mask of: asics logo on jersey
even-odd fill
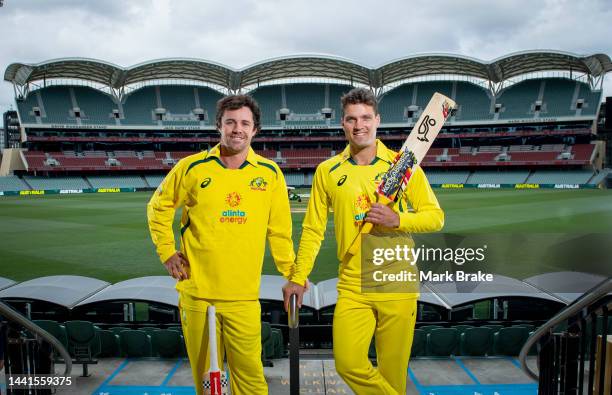
[[[343,175],[342,178],[341,176],[337,183],[337,186],[342,186],[345,182],[347,178],[347,175]]]
[[[208,177],[204,179],[200,185],[200,188],[206,188],[211,182],[212,181],[210,177]]]

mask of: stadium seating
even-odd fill
[[[24,176],[24,180],[35,190],[56,190],[54,189],[64,190],[85,189],[90,188],[89,184],[81,177],[72,176],[70,177],[44,177]]]
[[[488,120],[492,119],[491,104],[491,99],[483,88],[467,82],[458,81],[456,87],[456,94],[455,98],[458,108],[455,118],[456,121],[477,120]]]
[[[495,355],[501,355],[514,356],[518,355],[522,347],[529,336],[529,332],[527,328],[519,327],[507,327],[499,329],[494,335],[493,347]]]
[[[151,341],[150,336],[145,331],[137,330],[122,330],[119,335],[122,352],[122,354],[128,357],[149,357],[153,356]]]
[[[534,118],[533,106],[538,99],[538,96],[542,82],[542,80],[525,80],[509,87],[502,91],[497,98],[496,103],[501,103],[503,107],[499,117],[501,119],[519,119]]]
[[[326,96],[325,85],[321,84],[285,84],[285,92],[287,108],[293,113],[300,114],[313,114],[320,113],[321,109],[325,107]]]
[[[87,179],[93,188],[146,188],[147,186],[143,178],[139,176],[88,176]]]
[[[184,356],[183,349],[184,349],[182,336],[179,332],[172,330],[165,330],[156,328],[157,330],[150,332],[149,334],[151,338],[152,345],[152,349],[155,350],[155,354],[163,358],[174,358]]]
[[[588,115],[595,116],[598,112],[601,101],[602,95],[602,91],[600,90],[592,91],[587,84],[580,83],[580,90],[578,95],[578,99],[583,99],[584,101],[583,107],[580,115]]]
[[[576,82],[568,79],[552,78],[544,80],[545,88],[543,98],[543,107],[540,116],[543,117],[550,117],[569,116],[575,114],[575,103],[572,102],[573,93],[576,87]]]
[[[156,188],[159,186],[165,177],[164,175],[145,175],[145,180],[149,187]]]
[[[99,336],[100,336],[101,350],[99,357],[119,357],[121,354],[120,344],[118,335],[109,330],[98,330]]]
[[[407,108],[412,105],[413,91],[415,87],[411,84],[405,84],[386,92],[384,96],[381,99],[379,105],[379,112],[381,116],[381,123],[406,123],[408,120],[407,115]]]
[[[469,176],[466,182],[468,184],[511,184],[524,183],[530,172],[526,170],[524,171],[477,171]]]
[[[465,183],[470,173],[469,171],[463,171],[443,172],[432,170],[425,168],[425,172],[430,184],[461,184]]]
[[[41,103],[42,99],[40,95],[40,90],[36,90],[31,92],[22,100],[17,100],[16,102],[20,117],[22,122],[26,124],[35,124],[37,120],[33,111],[34,107],[38,107],[42,113]]]
[[[526,182],[528,183],[551,184],[586,184],[593,175],[593,171],[577,170],[558,171],[548,170],[538,170],[529,177]]]
[[[50,320],[33,320],[33,324],[34,323],[46,331],[53,336],[66,348],[68,348],[68,338],[65,326],[60,324],[56,321]]]
[[[494,334],[493,329],[486,327],[472,327],[466,329],[464,332],[460,334],[460,342],[459,351],[462,356],[483,356],[491,353],[493,342],[493,336]]]
[[[31,189],[17,176],[7,176],[3,177],[0,177],[0,191],[17,191]]]
[[[254,90],[251,94],[255,100],[259,103],[262,114],[262,124],[270,126],[280,126],[280,119],[277,112],[283,107],[281,87],[279,86],[265,86]]]
[[[113,114],[113,110],[118,109],[118,105],[114,102],[112,98],[98,90],[86,87],[71,87],[76,101],[77,107],[80,109],[81,121],[83,125],[112,125],[116,124]]]
[[[123,107],[124,119],[121,120],[121,124],[126,125],[157,125],[154,114],[154,109],[158,108],[156,88],[154,87],[144,87],[129,94],[126,98]]]
[[[413,339],[411,353],[411,357],[422,356],[426,354],[427,340],[427,333],[421,329],[414,329]]]
[[[427,334],[427,354],[433,356],[448,356],[455,354],[455,350],[459,343],[459,334],[457,330],[453,328],[438,328],[432,329]]]
[[[45,112],[45,116],[41,116],[43,123],[63,124],[76,125],[76,119],[74,115],[71,111],[74,107],[68,87],[62,86],[53,86],[39,90],[44,104]]]
[[[77,363],[81,363],[85,364],[95,362],[95,358],[101,353],[101,342],[99,333],[91,322],[87,321],[67,321],[65,324],[66,332],[68,340],[70,354],[75,359]]]

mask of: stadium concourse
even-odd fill
[[[54,195],[63,202],[73,198],[60,195],[150,191],[181,158],[209,149],[219,141],[215,125],[215,102],[227,93],[247,93],[254,97],[262,107],[262,128],[253,141],[255,151],[279,164],[290,186],[309,188],[316,165],[346,148],[341,122],[340,96],[355,86],[371,88],[377,96],[382,120],[377,136],[391,148],[399,148],[434,92],[442,92],[458,104],[422,164],[434,188],[537,189],[596,189],[610,184],[609,148],[599,134],[604,76],[612,69],[610,57],[603,54],[581,55],[557,51],[524,51],[488,61],[450,54],[426,54],[409,56],[372,67],[334,56],[302,55],[270,59],[239,69],[203,60],[169,59],[151,61],[125,68],[100,60],[75,58],[50,60],[35,64],[13,63],[7,67],[3,78],[15,88],[15,109],[5,113],[0,172],[0,204],[31,195]],[[0,278],[0,297],[63,342],[89,377],[78,378],[78,386],[61,391],[65,393],[117,394],[193,394],[182,341],[172,280],[166,277],[141,277],[115,283],[79,276],[49,276],[17,282]],[[532,332],[603,279],[590,273],[553,272],[527,278],[496,275],[493,284],[473,283],[459,289],[455,283],[423,282],[411,363],[408,373],[408,394],[535,394],[539,384],[523,372],[516,356]],[[351,393],[335,372],[331,353],[331,323],[336,299],[335,280],[328,277],[313,285],[300,316],[302,393]],[[261,292],[263,356],[272,394],[288,393],[287,320],[277,295],[282,279],[264,275]],[[536,355],[528,356],[527,365],[536,370]],[[599,191],[567,191],[582,196]],[[376,351],[372,347],[370,357],[375,361]]]
[[[85,343],[87,357],[73,355],[74,364],[83,364],[82,376],[77,369],[73,374],[76,384],[60,393],[91,394],[192,394],[193,390],[178,317],[178,298],[174,288],[175,280],[167,276],[137,278],[114,284],[88,277],[74,276],[48,276],[19,283],[0,277],[0,299],[21,311],[65,345],[72,353]],[[422,283],[418,322],[408,375],[408,394],[471,394],[475,393],[534,394],[538,386],[520,371],[516,355],[531,332],[560,308],[572,302],[606,277],[578,272],[555,272],[519,280],[496,275],[494,281],[465,284],[469,292],[453,283],[428,282]],[[336,278],[310,285],[301,313],[301,387],[303,393],[352,393],[336,374],[331,353],[331,312],[337,300]],[[260,290],[263,316],[262,343],[266,377],[272,394],[288,393],[288,369],[285,348],[288,327],[279,290],[284,282],[283,277],[264,275]],[[492,308],[491,321],[478,316],[476,304],[484,301],[503,308]],[[535,357],[530,357],[528,363],[536,370]],[[58,373],[64,370],[59,361],[55,368]],[[148,320],[143,320],[142,308],[144,304]],[[372,347],[370,358],[375,359],[375,351]]]

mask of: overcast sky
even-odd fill
[[[612,53],[612,1],[519,0],[505,1],[478,0],[448,1],[437,0],[360,1],[310,0],[306,1],[248,0],[216,1],[192,0],[3,0],[4,5],[0,10],[0,67],[3,73],[12,62],[36,63],[60,57],[89,57],[127,66],[154,59],[170,57],[189,57],[206,59],[239,68],[267,58],[300,53],[324,53],[346,57],[369,66],[376,66],[394,59],[417,53],[440,52],[459,54],[486,60],[490,60],[518,51],[541,49],[563,50],[580,54]],[[0,110],[4,111],[14,102],[12,84],[3,81],[0,87]],[[612,76],[608,76],[603,94],[612,95]]]

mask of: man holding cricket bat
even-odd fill
[[[177,163],[160,185],[148,204],[148,220],[151,236],[161,260],[172,277],[176,278],[182,326],[197,394],[203,394],[203,378],[209,367],[207,308],[213,304],[212,315],[216,320],[218,366],[223,367],[224,352],[229,366],[232,395],[268,394],[261,359],[261,309],[258,298],[266,238],[278,270],[289,279],[294,267],[295,256],[291,239],[292,225],[286,184],[283,174],[274,162],[256,154],[250,146],[251,140],[260,128],[260,108],[251,97],[244,95],[223,97],[217,104],[216,125],[220,133],[220,143],[207,151],[186,157]],[[176,249],[172,227],[176,209],[183,207],[180,225],[180,250]]]
[[[376,201],[376,183],[389,169],[397,155],[375,137],[380,121],[376,99],[370,90],[356,87],[341,98],[343,111],[342,124],[349,145],[343,152],[320,164],[315,172],[296,262],[296,271],[283,290],[286,302],[291,294],[303,295],[304,288],[300,286],[311,271],[324,236],[329,209],[333,209],[335,232],[338,247],[337,256],[340,261],[338,289],[339,294],[333,321],[333,349],[337,371],[354,392],[360,395],[405,394],[407,369],[415,324],[418,293],[363,293],[361,286],[361,254],[359,248],[352,254],[347,252],[358,237],[365,222],[383,228],[389,228],[409,233],[438,231],[443,227],[444,215],[422,169],[418,165],[413,169],[405,190],[392,208]],[[373,335],[375,337],[378,367],[373,367],[368,358],[368,349]]]

